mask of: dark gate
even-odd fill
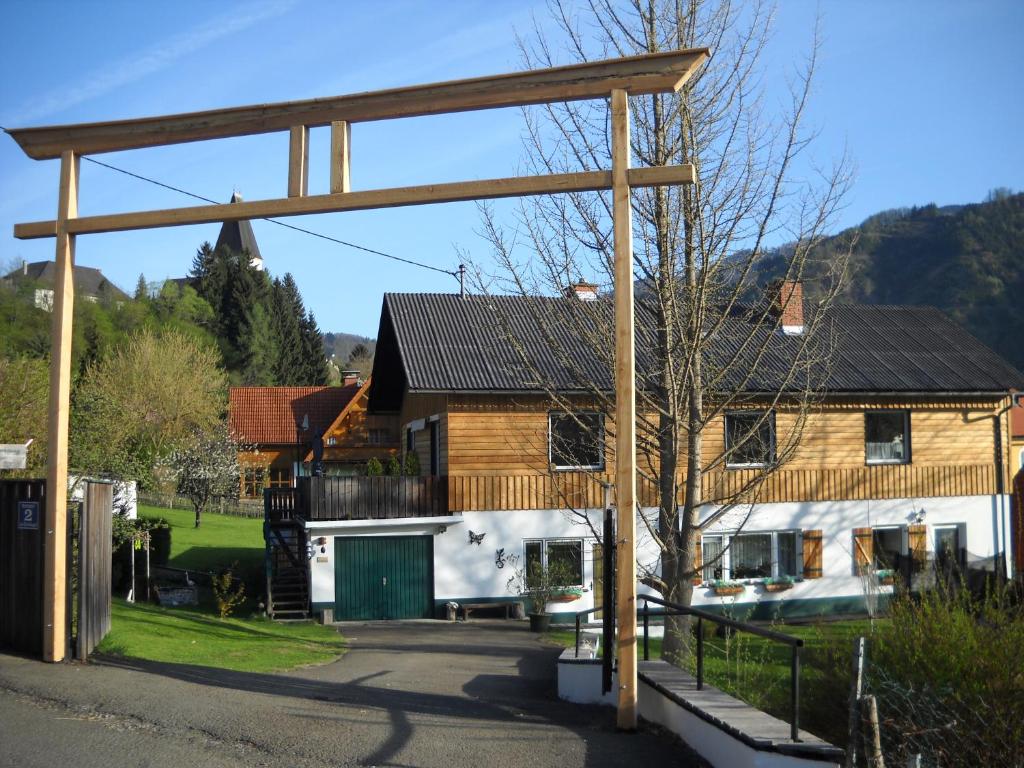
[[[43,628],[43,556],[45,500],[45,482],[41,480],[2,480],[0,484],[0,648],[38,657],[42,656]]]
[[[362,620],[428,618],[433,617],[433,536],[368,536],[364,537],[335,537],[335,620]]]
[[[89,481],[85,484],[84,501],[79,512],[76,534],[76,551],[77,559],[75,592],[74,653],[76,659],[84,660],[109,631],[111,620],[111,593],[113,486],[109,483]]]

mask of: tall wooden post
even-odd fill
[[[628,171],[630,163],[629,99],[625,90],[616,89],[611,94],[612,177],[615,278],[614,283],[615,307],[616,475],[617,533],[616,585],[618,640],[617,650],[619,687],[617,725],[620,729],[633,730],[637,727],[636,572],[635,532],[636,522],[635,350],[631,204]]]
[[[77,216],[80,159],[73,151],[64,151],[61,156],[61,163],[56,234],[56,275],[53,287],[51,352],[49,388],[48,454],[44,558],[43,658],[54,663],[64,659],[66,645],[66,566],[68,465],[68,443],[72,326],[74,298],[73,275],[75,235],[67,233],[66,222]]]

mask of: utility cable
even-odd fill
[[[261,220],[328,241],[399,262],[445,274],[461,280],[461,274],[462,270],[454,271],[444,269],[357,244],[271,218],[259,217]],[[216,205],[225,205],[225,204],[165,183],[83,155],[82,159],[97,165],[187,196],[202,201]]]

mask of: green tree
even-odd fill
[[[18,357],[11,359],[0,359],[0,443],[26,443],[29,439],[33,441],[28,450],[26,470],[16,472],[28,476],[38,476],[45,470],[47,441],[48,385],[48,366],[46,360],[39,358]]]
[[[72,466],[80,471],[112,474],[149,483],[155,463],[198,429],[205,429],[218,422],[224,410],[226,398],[226,378],[219,365],[219,357],[214,349],[174,331],[154,332],[144,329],[114,349],[105,357],[89,366],[73,397],[70,443]]]

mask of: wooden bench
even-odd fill
[[[491,602],[483,602],[459,604],[463,615],[463,620],[468,620],[470,616],[471,611],[483,609],[504,609],[506,619],[513,618],[522,618],[523,614],[523,606],[522,602],[516,601],[495,601]]]

